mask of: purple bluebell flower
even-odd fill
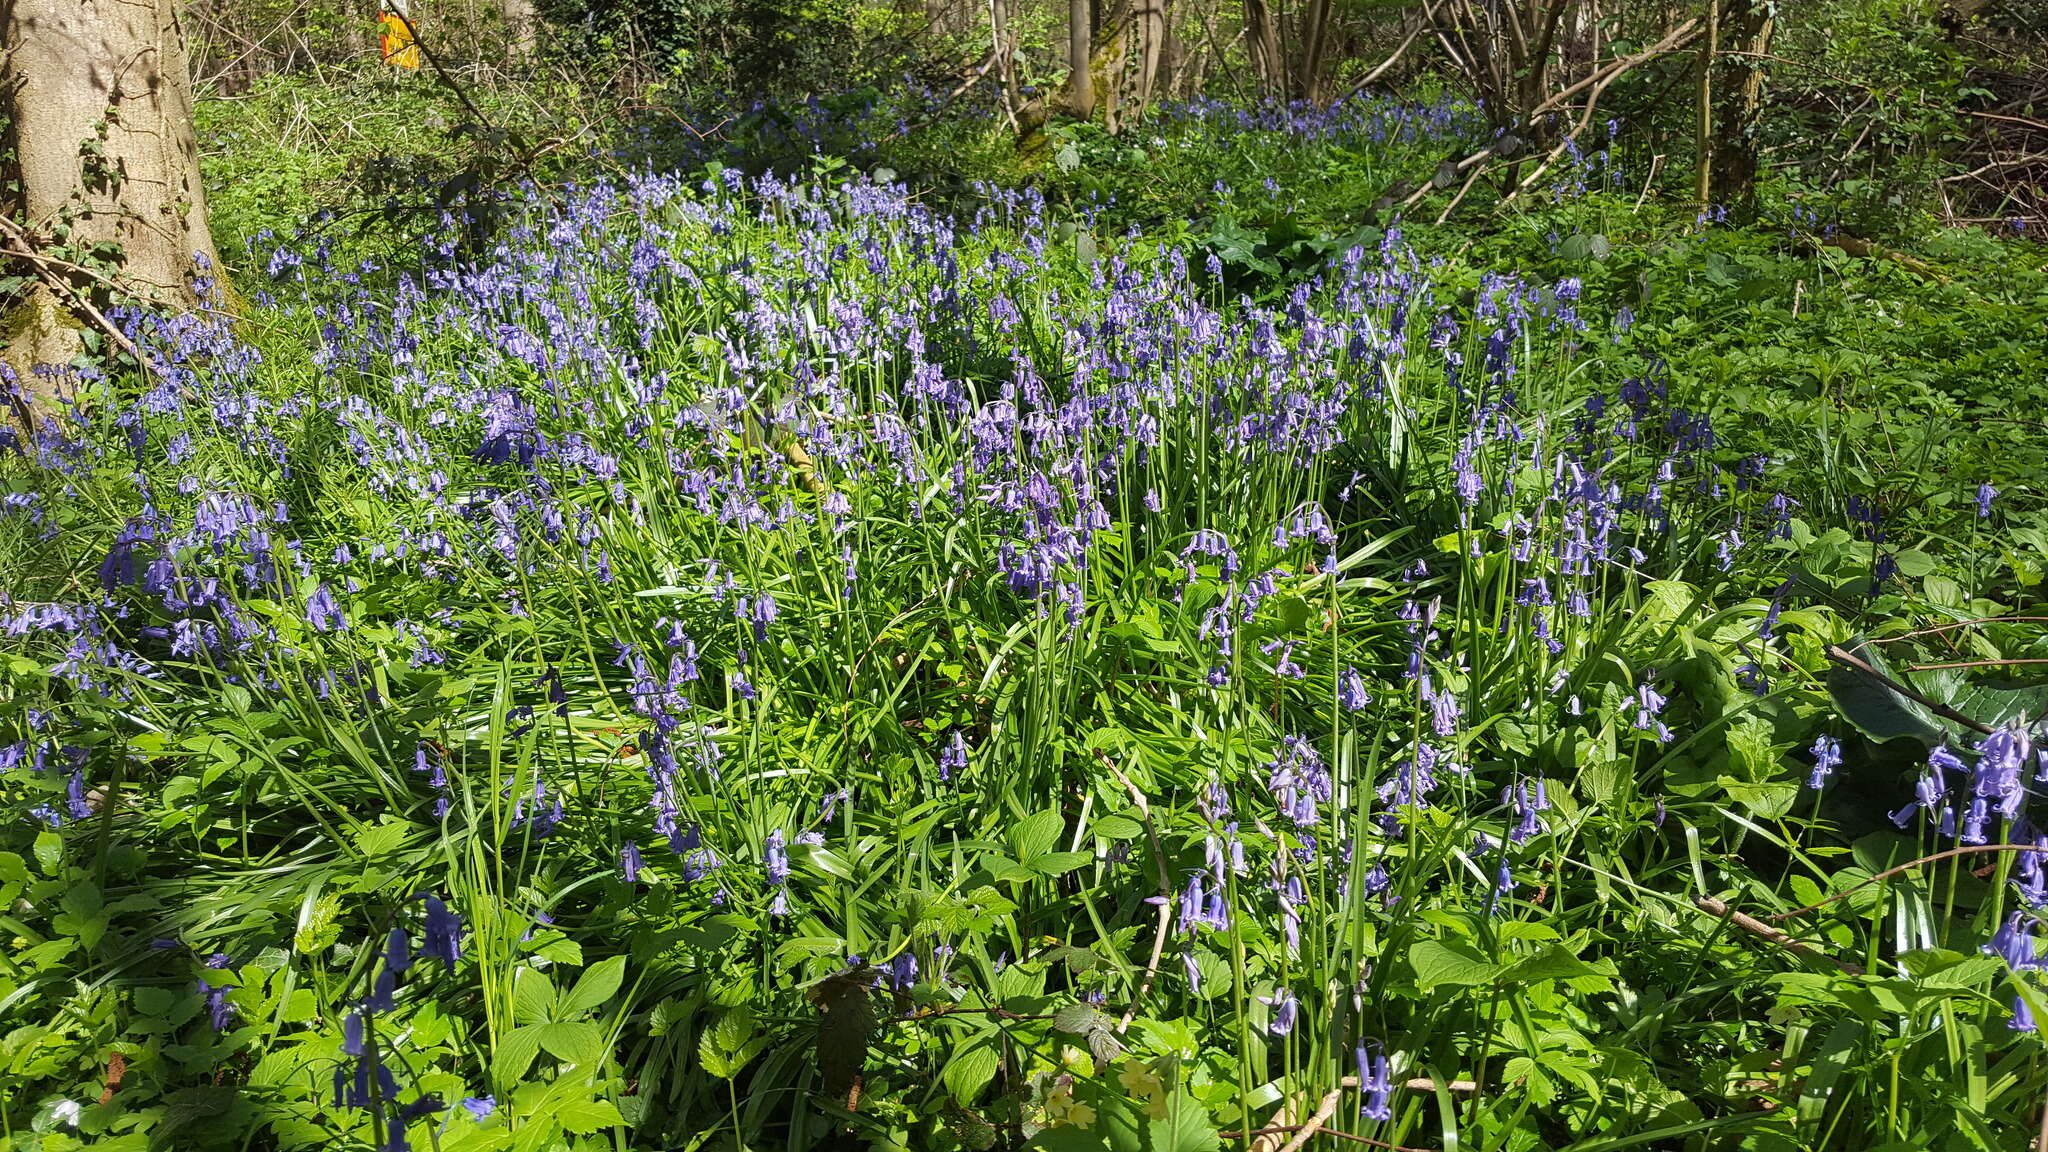
[[[1378,1041],[1364,1041],[1356,1047],[1355,1058],[1361,1095],[1360,1114],[1366,1118],[1380,1123],[1392,1119],[1391,1098],[1391,1063]]]
[[[2020,972],[2043,969],[2044,965],[2037,953],[2037,941],[2033,934],[2033,919],[2022,912],[2015,912],[2004,921],[1991,939],[1980,946],[1981,953],[2001,957],[2012,971]]]
[[[781,916],[788,912],[788,882],[791,870],[783,831],[778,828],[771,831],[767,836],[764,847],[764,862],[767,881],[775,890],[770,910],[771,915]]]
[[[465,1097],[460,1104],[461,1108],[475,1120],[479,1122],[489,1117],[495,1110],[495,1099],[491,1095],[481,1097]]]
[[[1823,735],[1816,739],[1810,750],[1815,762],[1808,781],[1808,788],[1821,789],[1832,773],[1843,761],[1841,746],[1838,740],[1831,736]]]
[[[420,953],[424,958],[441,960],[451,973],[461,955],[462,922],[459,915],[447,907],[438,896],[428,895],[425,902],[424,937]]]
[[[950,781],[956,773],[964,772],[968,762],[968,751],[964,738],[958,730],[952,732],[938,759],[939,777],[941,781]]]
[[[316,631],[324,632],[345,630],[347,626],[346,617],[336,602],[328,585],[323,582],[318,584],[308,601],[306,616],[309,623]]]
[[[1993,503],[1998,491],[1989,483],[1981,483],[1976,494],[1976,514],[1979,519],[1990,518]]]
[[[637,883],[643,867],[641,852],[636,842],[628,840],[621,851],[621,870],[626,883]]]
[[[1291,1034],[1298,1020],[1299,1000],[1287,987],[1279,987],[1271,996],[1258,996],[1258,1001],[1273,1007],[1273,1015],[1268,1027],[1271,1034],[1279,1037]]]
[[[1338,679],[1337,698],[1340,706],[1351,711],[1361,710],[1370,704],[1371,696],[1367,693],[1362,675],[1354,667],[1347,667]]]

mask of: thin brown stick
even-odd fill
[[[1126,1031],[1134,1019],[1139,1004],[1148,994],[1156,978],[1168,936],[1173,895],[1170,872],[1145,796],[1099,747],[1095,754],[1123,785],[1138,811],[1152,851],[1161,894],[1154,940],[1140,985],[1118,1023],[1119,1033]]]
[[[1906,665],[1906,671],[1925,671],[2005,666],[2010,665],[2048,665],[2048,658],[2006,658],[1956,662]]]
[[[69,306],[87,318],[123,352],[132,358],[146,372],[150,366],[135,344],[82,292],[58,272],[59,268],[86,274],[127,294],[132,294],[132,289],[124,288],[100,273],[42,253],[35,239],[10,219],[0,215],[0,228],[14,243],[0,249],[4,254],[31,264],[44,284],[53,292],[69,302]]]
[[[1865,880],[1813,904],[1786,912],[1767,915],[1766,920],[1780,921],[1817,910],[1873,885],[1920,866],[1963,855],[2011,852],[2048,852],[2048,847],[2032,845],[2002,844],[1957,847],[1913,860],[1876,874]]]
[[[1880,672],[1858,656],[1838,645],[1831,645],[1825,650],[1828,657],[1884,685],[1900,695],[1919,703],[1937,715],[1982,734],[1989,735],[1994,729],[1924,695]]]
[[[1722,918],[1754,936],[1799,955],[1829,963],[1847,975],[1861,975],[1865,972],[1859,965],[1836,959],[1814,946],[1804,943],[1750,915],[1734,909],[1724,902],[1717,899],[1701,895],[1693,898],[1694,905],[1711,915]]]
[[[1891,643],[1980,624],[2013,622],[2048,623],[2048,616],[2011,615],[1979,618],[1948,623],[1893,636],[1866,640],[1865,643]]]
[[[1415,29],[1394,49],[1392,53],[1360,79],[1345,93],[1346,98],[1356,96],[1390,70],[1430,25],[1434,18],[1434,5],[1426,1],[1423,17]]]
[[[1344,1090],[1340,1087],[1326,1094],[1317,1109],[1292,1137],[1281,1147],[1280,1152],[1299,1152],[1324,1126],[1333,1117]]]
[[[1373,1139],[1323,1127],[1317,1134],[1393,1152],[1431,1152],[1431,1150],[1416,1148]],[[1232,1140],[1269,1135],[1284,1134],[1299,1130],[1304,1125],[1279,1125],[1244,1131],[1232,1130],[1219,1131],[1218,1136],[1225,1140]]]

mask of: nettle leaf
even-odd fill
[[[1473,986],[1491,983],[1500,976],[1503,967],[1488,960],[1469,945],[1455,944],[1437,940],[1422,940],[1410,950],[1409,959],[1416,972],[1418,987],[1426,992],[1437,986]]]
[[[868,1047],[880,1028],[872,987],[878,972],[870,965],[858,965],[824,979],[806,991],[806,998],[821,1010],[815,1051],[821,1092],[830,1100],[848,1107],[857,1101]]]
[[[1078,1003],[1065,1006],[1055,1013],[1051,1022],[1054,1029],[1072,1034],[1084,1034],[1105,1024],[1108,1018],[1093,1006],[1085,1003]]]

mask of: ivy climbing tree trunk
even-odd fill
[[[1756,211],[1755,188],[1759,172],[1759,131],[1763,116],[1764,59],[1769,55],[1775,23],[1775,0],[1723,0],[1718,29],[1724,48],[1717,58],[1712,95],[1711,201],[1726,207],[1742,223],[1752,220]]]
[[[6,361],[33,391],[43,392],[29,371],[37,363],[68,363],[82,348],[74,306],[117,282],[134,295],[172,307],[196,304],[190,281],[196,258],[212,268],[219,264],[209,229],[192,121],[192,96],[185,41],[174,0],[0,0],[0,23],[7,52],[0,66],[0,96],[8,120],[6,213],[45,260],[33,261],[36,286],[6,320]]]

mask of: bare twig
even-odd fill
[[[2007,666],[2012,665],[2048,665],[2048,658],[2003,658],[1955,662],[1907,665],[1906,671],[1925,671]]]
[[[1865,880],[1815,903],[1786,912],[1768,915],[1768,920],[1780,921],[1815,911],[1866,888],[1918,867],[1963,855],[2011,852],[2048,852],[2048,847],[2032,845],[2003,844],[1958,847],[1915,859],[1876,874]]]
[[[2048,623],[2048,616],[2009,615],[1978,618],[1947,623],[1894,636],[1870,639],[1864,643],[1886,644],[1981,624],[1996,623]]]
[[[1745,932],[1797,954],[1831,964],[1847,975],[1861,975],[1865,972],[1859,965],[1836,959],[1817,948],[1801,941],[1753,916],[1733,909],[1723,901],[1702,895],[1693,897],[1695,905],[1711,915],[1725,919]]]
[[[1884,674],[1853,653],[1837,645],[1829,645],[1825,652],[1830,659],[1851,668],[1930,710],[1934,714],[1982,734],[1989,735],[1994,729],[1920,693]]]
[[[90,299],[59,272],[60,269],[87,275],[125,294],[133,294],[131,290],[95,271],[42,253],[36,239],[12,220],[0,215],[0,232],[4,232],[11,243],[0,251],[11,257],[25,261],[35,268],[38,276],[51,291],[67,301],[71,307],[89,320],[119,348],[147,372],[149,365],[137,347]]]
[[[1099,747],[1095,752],[1106,767],[1123,785],[1140,815],[1141,822],[1145,828],[1157,872],[1160,895],[1154,941],[1139,987],[1118,1023],[1118,1032],[1126,1031],[1134,1019],[1139,1004],[1148,994],[1156,978],[1163,955],[1170,925],[1173,890],[1169,868],[1144,794]]]

